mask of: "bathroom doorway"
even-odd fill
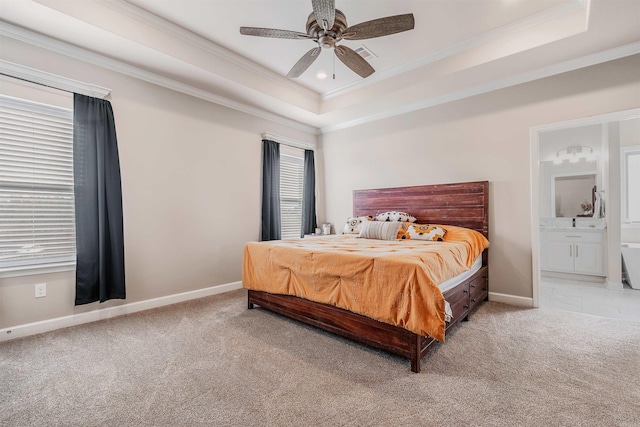
[[[622,227],[621,203],[623,179],[620,172],[622,146],[640,144],[640,109],[626,111],[536,127],[531,129],[532,231],[533,301],[534,307],[566,310],[618,318],[640,321],[640,290],[633,290],[623,282],[621,262],[621,242],[640,240],[640,227],[635,231]]]

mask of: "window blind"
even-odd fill
[[[53,265],[75,261],[75,233],[73,175],[73,110],[0,95],[0,269],[9,269],[37,265]]]
[[[280,164],[280,189],[281,211],[281,235],[282,239],[300,238],[302,226],[302,208],[303,192],[304,170],[304,151],[295,149],[300,152],[300,156],[285,154],[281,153]]]

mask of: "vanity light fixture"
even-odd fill
[[[583,159],[587,161],[595,161],[596,159],[593,148],[589,146],[571,146],[566,148],[565,148],[558,151],[554,160],[554,164],[560,164],[567,160],[571,163],[576,163]]]

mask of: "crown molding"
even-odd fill
[[[367,78],[321,94],[322,101],[328,100],[382,81],[455,55],[515,33],[534,27],[541,24],[576,12],[582,9],[587,9],[590,0],[570,0],[559,5],[486,32],[456,44],[435,51],[402,65],[383,71],[375,73]]]
[[[404,105],[381,113],[368,116],[330,126],[321,127],[321,133],[324,134],[400,115],[454,101],[510,87],[540,79],[626,57],[640,53],[640,42],[635,42],[626,45],[545,67],[472,87],[462,90]]]
[[[111,90],[94,84],[82,82],[25,66],[0,59],[0,74],[39,84],[68,92],[71,92],[97,98],[105,98],[110,94]]]
[[[320,99],[320,94],[302,86],[289,79],[278,74],[204,37],[194,33],[178,25],[148,11],[123,0],[94,0],[97,2],[117,12],[139,21],[183,42],[200,49],[220,59],[232,63],[280,85],[284,86],[310,98],[317,103]]]
[[[123,74],[163,87],[189,95],[229,108],[315,135],[319,134],[318,128],[236,101],[180,82],[120,61],[115,60],[107,57],[50,37],[5,22],[0,20],[0,35],[8,37],[25,43],[39,47]]]
[[[531,134],[557,130],[596,125],[599,125],[615,121],[621,121],[640,118],[640,107],[632,109],[602,114],[601,115],[585,117],[571,120],[540,125],[531,128]]]

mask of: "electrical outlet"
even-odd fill
[[[46,283],[42,283],[40,284],[36,284],[35,287],[35,297],[37,298],[46,297]]]

